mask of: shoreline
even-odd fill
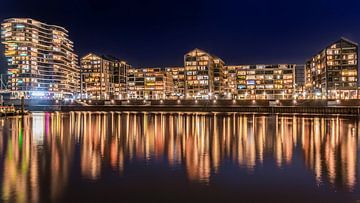
[[[57,111],[65,112],[78,111],[85,111],[96,112],[101,111],[108,112],[112,112],[116,111],[121,112],[165,112],[174,113],[179,112],[188,113],[186,112],[193,113],[197,112],[202,113],[244,113],[279,114],[301,114],[324,115],[328,115],[333,114],[359,116],[360,114],[360,107],[351,107],[347,106],[339,107],[313,107],[291,106],[277,106],[275,107],[257,106],[191,106],[176,105],[170,106],[164,106],[134,105],[120,105],[105,105],[101,106],[93,105],[86,106],[70,105],[62,106],[58,105],[54,106],[42,106],[30,106],[25,109],[35,112],[33,111],[46,111],[50,112]]]

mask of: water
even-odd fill
[[[0,119],[0,202],[157,202],[360,202],[359,180],[358,131],[359,120],[353,117],[323,116],[275,116],[229,114],[225,115],[151,113],[107,113],[74,112],[70,113],[35,113],[29,116]]]

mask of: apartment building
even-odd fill
[[[3,21],[1,25],[1,40],[5,47],[5,55],[8,66],[8,88],[11,92],[11,97],[16,99],[23,97],[26,99],[34,98],[49,99],[69,99],[76,98],[79,92],[80,72],[77,60],[77,56],[74,52],[74,47],[73,42],[69,39],[68,32],[65,28],[55,25],[51,25],[29,18],[11,18]]]
[[[308,98],[335,99],[351,99],[358,98],[358,93],[357,89],[358,85],[358,44],[342,37],[341,39],[329,45],[308,60],[305,65],[305,88]]]
[[[106,55],[99,55],[92,53],[90,53],[81,58],[80,62],[81,66],[81,85],[82,95],[84,99],[106,100],[113,99],[125,99],[127,95],[126,89],[126,82],[127,72],[130,67],[130,65],[125,62],[118,59],[112,56]]]
[[[172,97],[181,99],[184,98],[185,98],[185,68],[183,67],[166,67],[165,69],[168,74],[169,72],[172,77],[173,83],[173,90]]]
[[[159,68],[131,68],[128,72],[127,83],[127,87],[128,99],[139,99],[152,100],[165,99],[169,99],[173,98],[173,91],[174,93],[173,84],[173,77],[170,72],[166,71],[165,69]]]
[[[225,81],[227,98],[240,99],[292,99],[293,97],[295,86],[295,69],[296,65],[292,64],[278,64],[276,65],[250,65],[228,66],[225,67]]]
[[[221,90],[221,86],[223,81],[223,70],[224,62],[219,58],[199,49],[195,49],[185,54],[184,58],[185,78],[185,95],[187,99],[210,99],[220,97]]]

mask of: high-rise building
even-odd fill
[[[128,72],[127,83],[127,87],[128,87],[127,91],[129,99],[144,99],[148,100],[167,99],[172,97],[174,91],[173,88],[173,78],[170,72],[165,71],[165,69],[159,68],[131,68]]]
[[[309,98],[336,99],[346,99],[357,98],[358,74],[358,44],[342,37],[341,39],[331,44],[312,57],[312,58],[305,63],[305,88]]]
[[[183,67],[167,67],[166,70],[166,72],[170,73],[172,77],[173,81],[173,88],[174,90],[172,96],[175,98],[184,98],[185,96],[185,68]]]
[[[227,89],[225,92],[228,94],[228,98],[232,97],[234,99],[292,99],[293,97],[295,85],[295,69],[296,65],[290,64],[279,64],[277,65],[250,65],[228,66],[225,67],[225,77]]]
[[[199,49],[195,49],[185,54],[184,58],[185,76],[185,90],[186,98],[191,99],[209,99],[213,98],[218,97],[221,91],[221,86],[223,83],[223,70],[224,62],[220,58],[213,56],[206,52]],[[216,81],[214,80],[216,76]]]
[[[5,46],[5,55],[7,59],[8,69],[8,88],[11,92],[12,98],[19,98],[23,97],[27,99],[31,98],[54,99],[74,98],[79,93],[80,71],[78,66],[77,57],[73,49],[73,42],[69,39],[68,32],[65,28],[59,26],[46,24],[29,18],[11,18],[3,21],[1,27],[1,36],[2,42]]]
[[[90,53],[81,58],[81,86],[82,94],[83,98],[90,99],[106,100],[113,99],[126,99],[127,94],[126,91],[126,84],[127,70],[131,67],[124,61],[122,61],[114,57],[106,55],[98,55]]]

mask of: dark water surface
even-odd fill
[[[0,202],[165,202],[360,202],[358,125],[360,121],[356,117],[288,116],[270,116],[233,114],[223,115],[151,113],[106,113],[74,112],[72,113],[35,113],[26,117],[1,118],[0,123]]]

